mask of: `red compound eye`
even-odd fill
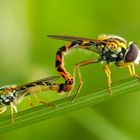
[[[128,62],[132,62],[137,58],[139,51],[137,45],[135,43],[131,43],[128,48],[128,50],[125,55],[125,61]]]

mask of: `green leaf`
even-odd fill
[[[140,90],[140,84],[138,80],[133,80],[130,78],[128,79],[127,79],[114,83],[112,87],[112,91],[113,95],[112,96],[108,96],[108,89],[103,89],[96,91],[95,91],[92,93],[86,93],[88,94],[81,96],[83,95],[78,96],[72,104],[71,99],[71,97],[58,100],[52,103],[53,104],[57,105],[57,107],[55,108],[47,107],[44,105],[39,106],[32,109],[30,109],[17,113],[14,117],[15,122],[13,123],[10,122],[10,116],[0,118],[0,133],[2,133],[10,131],[16,128],[17,128],[34,124],[47,119],[60,115],[64,114],[64,113],[68,112],[84,107],[91,105],[97,104],[98,103],[103,102],[114,97],[122,94],[133,93],[139,90]]]

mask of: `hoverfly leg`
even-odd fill
[[[133,64],[128,66],[129,72],[131,76],[137,78],[139,81],[140,79],[140,77],[136,74],[135,69]]]
[[[75,80],[76,76],[76,70],[78,72],[78,76],[80,80],[80,82],[78,86],[77,92],[76,93],[72,99],[72,103],[74,100],[78,95],[80,91],[83,84],[82,76],[80,71],[80,67],[86,65],[94,63],[98,63],[99,61],[100,60],[95,60],[91,59],[89,60],[83,61],[79,63],[76,64],[74,68],[74,71],[73,76]]]
[[[109,64],[105,64],[104,69],[105,72],[107,76],[108,82],[108,95],[112,95],[111,86],[112,81],[111,80],[111,70],[109,68]]]
[[[7,109],[7,106],[4,106],[0,108],[0,114],[4,113]]]
[[[33,108],[35,107],[31,101],[31,99],[32,98],[28,97],[28,101],[29,105]]]
[[[71,91],[67,93],[66,96],[67,97],[69,97],[71,93]]]
[[[132,68],[133,76],[139,80],[140,80],[140,77],[137,73],[136,75],[134,64],[131,65]]]
[[[46,103],[48,102],[42,100],[35,94],[33,94],[34,98],[36,99],[38,103],[45,105],[49,107],[54,107],[55,109],[56,105],[50,103]]]
[[[140,77],[137,73],[136,75],[135,68],[133,62],[124,62],[120,63],[115,63],[117,67],[123,68],[124,67],[128,67],[130,75],[133,77],[138,78],[136,79],[140,80]]]
[[[13,110],[13,105],[11,101],[10,105],[11,115],[11,123],[14,123],[14,116],[13,113],[14,115]]]

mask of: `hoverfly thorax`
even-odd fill
[[[135,64],[139,64],[140,58],[140,52],[136,43],[132,42],[130,42],[128,46],[128,50],[127,48],[124,58],[125,62],[134,62]]]

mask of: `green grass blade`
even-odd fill
[[[34,124],[43,120],[45,120],[71,111],[80,108],[87,106],[92,105],[105,101],[114,97],[118,95],[130,93],[133,93],[139,90],[140,90],[140,84],[138,80],[133,80],[129,78],[115,83],[112,87],[112,91],[113,95],[112,96],[108,96],[108,91],[107,89],[103,89],[96,91],[92,93],[87,93],[86,95],[82,96],[81,95],[77,97],[73,103],[71,102],[70,98],[61,99],[54,102],[52,103],[57,105],[57,107],[55,108],[48,108],[44,105],[39,106],[32,109],[30,109],[20,112],[19,113],[15,115],[15,122],[13,123],[10,122],[10,116],[0,118],[0,133],[7,132],[13,130],[13,129],[25,126],[32,124]]]

